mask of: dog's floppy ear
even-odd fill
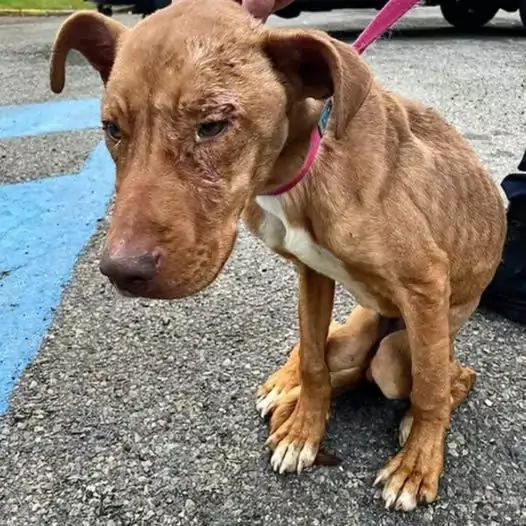
[[[337,139],[342,137],[349,122],[360,108],[370,89],[372,81],[372,73],[366,64],[349,44],[343,43],[318,30],[276,29],[270,29],[265,32],[263,46],[266,53],[290,90],[297,99],[309,97],[320,99],[324,99],[333,95],[334,107],[333,111],[335,126],[334,132]]]
[[[50,62],[50,83],[53,93],[59,93],[63,91],[65,80],[65,64],[68,53],[72,49],[80,52],[100,75],[105,85],[111,72],[116,53],[118,39],[128,30],[126,26],[110,18],[96,12],[86,11],[79,11],[66,19],[60,27],[53,44]]]

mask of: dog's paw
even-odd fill
[[[286,472],[296,472],[299,474],[305,469],[311,467],[314,463],[318,453],[319,445],[305,443],[301,445],[287,440],[283,440],[277,446],[272,455],[270,462],[273,470],[282,474]]]
[[[270,391],[266,392],[264,391],[263,386],[259,389],[256,404],[256,409],[260,414],[263,419],[274,410],[282,397],[288,392],[288,389],[283,387],[274,386]]]
[[[299,390],[298,361],[298,350],[296,346],[293,350],[288,360],[285,365],[272,374],[262,386],[258,389],[256,403],[256,408],[263,418],[272,412],[283,398],[295,389]]]
[[[443,467],[445,425],[416,422],[410,414],[405,425],[410,428],[404,427],[404,431],[400,433],[400,440],[407,433],[405,444],[401,451],[387,463],[387,464],[379,473],[373,485],[383,484],[382,497],[385,503],[385,508],[408,512],[414,510],[420,502],[431,503],[436,499],[438,492],[439,480]]]
[[[304,469],[311,467],[316,461],[321,441],[323,437],[328,416],[328,410],[322,409],[319,404],[311,406],[299,396],[297,403],[282,404],[279,409],[284,408],[278,423],[277,418],[279,413],[274,414],[271,423],[272,432],[265,444],[273,451],[270,462],[273,470],[280,473],[291,472],[301,473]]]

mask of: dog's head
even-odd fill
[[[122,290],[134,295],[156,298],[177,298],[198,292],[211,283],[224,265],[234,245],[238,221],[248,199],[264,190],[289,136],[289,113],[292,106],[310,97],[321,99],[334,95],[332,133],[337,136],[342,134],[360,99],[353,86],[362,92],[366,69],[351,49],[316,31],[268,29],[232,0],[180,0],[155,13],[130,29],[115,20],[93,12],[77,12],[63,23],[54,42],[51,61],[51,88],[58,94],[64,88],[66,56],[71,49],[79,51],[100,75],[105,87],[102,102],[101,115],[107,146],[117,168],[116,200],[100,268]]]

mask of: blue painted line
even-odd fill
[[[85,245],[95,231],[98,218],[103,217],[114,187],[115,169],[105,145],[102,141],[94,150],[78,174],[59,176],[0,187],[0,401],[0,415],[7,411],[9,395],[28,364],[37,354],[44,336],[52,321],[54,309],[61,297],[62,289],[68,282],[75,264]]]
[[[0,140],[13,138],[39,135],[49,133],[85,130],[100,127],[100,99],[82,99],[80,100],[65,100],[52,102],[31,104],[16,106],[0,106]]]

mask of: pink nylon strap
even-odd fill
[[[357,51],[360,55],[387,30],[395,23],[420,0],[390,0],[376,15],[373,19],[360,34],[351,46]],[[312,132],[310,138],[309,149],[306,157],[298,173],[288,182],[274,190],[264,195],[275,196],[285,193],[290,190],[304,178],[311,168],[317,155],[321,142],[323,132],[329,115],[324,110],[322,118],[324,117],[324,123],[320,123]]]
[[[309,148],[307,155],[300,169],[293,178],[283,185],[272,191],[266,193],[265,195],[274,196],[286,193],[299,183],[308,172],[312,166],[317,155],[321,141],[321,135],[317,127],[311,133]]]
[[[393,25],[408,11],[421,0],[390,0],[377,14],[361,33],[352,45],[360,55],[362,54],[368,46],[378,39],[381,35]]]

